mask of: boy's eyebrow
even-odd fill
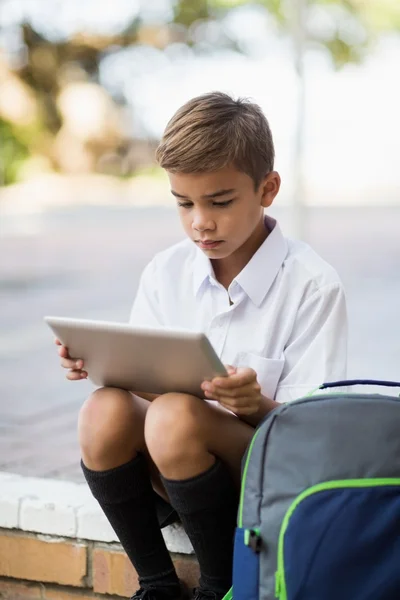
[[[203,195],[202,198],[205,199],[211,199],[223,196],[235,192],[234,188],[230,189],[225,189],[217,190],[217,191],[210,194]],[[186,196],[182,195],[171,189],[171,193],[176,197],[181,198],[188,198],[188,196]]]
[[[222,189],[215,192],[211,194],[208,194],[201,197],[205,199],[210,199],[215,198],[229,194],[230,194],[235,191],[233,188],[231,189]]]
[[[182,195],[171,189],[171,192],[175,197],[180,198],[187,198],[186,196]]]

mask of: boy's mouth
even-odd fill
[[[222,240],[196,240],[197,245],[198,244],[200,248],[205,249],[213,249],[219,246],[222,242]]]

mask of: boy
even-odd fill
[[[141,587],[132,598],[136,600],[171,600],[185,596],[159,530],[178,515],[192,543],[200,566],[200,583],[193,596],[198,600],[220,600],[231,585],[233,538],[237,510],[241,460],[257,424],[279,403],[299,397],[326,380],[344,379],[346,367],[346,312],[343,290],[335,271],[303,243],[286,240],[274,220],[264,216],[264,209],[271,205],[280,188],[280,176],[274,169],[274,147],[268,123],[259,106],[221,93],[209,93],[189,101],[171,118],[157,151],[157,161],[167,171],[187,240],[157,255],[144,270],[130,320],[139,325],[179,327],[205,331],[228,370],[228,376],[203,383],[204,399],[176,393],[158,396],[109,388],[98,389],[86,400],[79,415],[79,436],[85,477],[138,573]],[[87,377],[82,360],[68,357],[68,350],[61,346],[62,365],[70,370],[66,377],[75,380]]]

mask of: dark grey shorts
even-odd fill
[[[172,506],[154,491],[154,497],[157,515],[160,528],[163,528],[167,526],[180,521],[178,514]]]

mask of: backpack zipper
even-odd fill
[[[254,444],[258,435],[261,430],[260,427],[255,433],[251,441],[246,458],[245,464],[243,472],[240,497],[239,510],[238,527],[243,527],[243,515],[244,501],[247,473],[250,460]]]
[[[243,512],[244,502],[245,488],[248,468],[251,456],[252,450],[260,429],[258,429],[253,436],[249,446],[243,471],[241,486],[238,519],[238,527],[243,528]],[[261,539],[259,529],[249,529],[245,531],[245,545],[250,545],[246,543],[246,536],[248,536],[248,541],[250,541],[250,531],[254,531],[260,540],[259,544],[261,549]],[[232,600],[233,592],[233,588],[231,587],[222,600]]]
[[[254,554],[260,554],[262,547],[262,539],[260,535],[260,530],[257,528],[253,528],[249,529],[245,529],[244,534],[244,544],[253,550]]]

